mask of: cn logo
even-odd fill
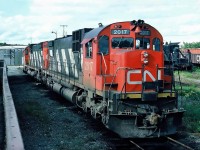
[[[142,71],[140,70],[131,70],[127,72],[127,83],[130,84],[142,84],[142,81],[131,81],[130,75],[131,77],[131,75],[135,76],[133,75],[137,76],[137,75],[142,73]],[[146,70],[145,70],[143,74],[144,81],[146,81],[147,76],[149,76],[150,77],[152,81],[156,81],[156,77],[153,76],[150,71]],[[161,72],[162,71],[158,70],[158,80],[162,79],[161,78]]]

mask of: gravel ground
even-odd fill
[[[94,123],[93,124],[93,119],[83,113],[78,109],[70,103],[52,91],[49,90],[42,85],[33,81],[33,79],[26,75],[22,73],[21,69],[13,68],[9,70],[9,82],[11,90],[15,104],[19,120],[23,138],[25,147],[26,150],[44,150],[79,149],[109,149],[109,145],[107,143],[103,134],[106,129],[96,128],[94,127],[99,125]]]
[[[177,135],[174,136],[174,138],[181,142],[186,144],[186,145],[191,147],[195,150],[200,150],[200,133],[190,133],[183,131],[179,131]]]
[[[49,90],[44,86],[36,82],[30,77],[22,73],[22,69],[17,67],[11,67],[8,72],[9,74],[9,81],[11,90],[16,107],[17,113],[19,120],[23,138],[26,150],[78,150],[93,149],[136,149],[129,146],[125,148],[123,147],[117,147],[119,137],[114,133],[109,131],[99,122],[93,119],[88,115],[87,115],[60,96]],[[180,142],[187,143],[195,149],[197,150],[200,149],[200,136],[197,134],[192,134],[181,132],[177,135]],[[164,149],[162,145],[162,150],[167,149],[171,149],[167,145]],[[124,141],[120,141],[124,144],[127,143]]]

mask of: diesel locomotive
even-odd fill
[[[192,53],[191,52],[189,49],[184,51],[181,51],[179,47],[179,42],[175,42],[177,43],[168,43],[170,44],[166,43],[164,46],[164,47],[165,61],[171,61],[171,62],[176,70],[192,70],[193,64],[193,60],[195,59],[192,59],[194,54]]]
[[[184,109],[179,108],[178,97],[174,81],[173,68],[172,64],[164,59],[163,42],[163,38],[157,29],[141,20],[118,22],[104,26],[100,23],[98,28],[86,28],[73,31],[71,35],[56,39],[51,41],[47,41],[36,44],[31,44],[23,50],[24,58],[24,71],[46,85],[51,89],[79,107],[84,111],[90,113],[95,119],[100,119],[105,126],[119,135],[124,138],[149,138],[169,135],[174,134],[179,126],[181,125]]]

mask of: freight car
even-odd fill
[[[191,63],[194,65],[199,66],[200,64],[200,48],[188,48],[190,49],[185,49],[181,50],[184,55],[190,54],[191,56]]]
[[[75,31],[69,36],[36,44],[29,45],[24,51],[24,71],[45,84],[54,91],[58,93],[85,111],[90,113],[95,118],[101,119],[104,125],[124,138],[149,138],[174,134],[181,123],[184,110],[178,107],[178,96],[175,88],[172,65],[168,61],[164,61],[163,42],[163,37],[155,28],[141,20],[134,21],[118,22],[105,26],[100,23],[98,28],[86,28]]]

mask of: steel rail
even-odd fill
[[[195,150],[190,147],[178,141],[167,136],[166,137],[167,139],[175,143],[180,145],[185,148],[189,150]]]
[[[141,147],[136,143],[131,140],[128,140],[138,148],[141,150],[145,150]]]
[[[9,84],[8,85],[7,71],[5,63],[1,61],[1,71],[3,71],[2,76],[3,94],[4,111],[5,117],[5,123],[6,132],[5,134],[6,136],[5,141],[6,139],[5,145],[6,143],[5,148],[7,150],[24,150],[24,146],[20,130],[17,116],[13,100],[12,95],[10,91]]]

